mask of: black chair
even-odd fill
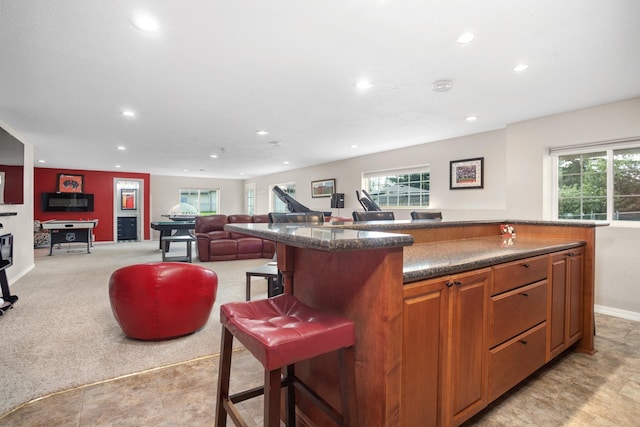
[[[412,211],[411,214],[411,219],[414,220],[440,220],[440,222],[443,218],[441,212],[420,212]]]
[[[271,212],[268,214],[270,223],[294,223],[321,224],[325,222],[323,212],[307,212],[285,213],[279,213]]]
[[[367,221],[394,220],[395,220],[394,213],[390,211],[354,211],[352,215],[353,215],[354,222]]]
[[[361,196],[360,193],[357,189],[356,191],[357,199],[365,211],[382,211],[381,207],[374,202],[370,195],[363,188]]]

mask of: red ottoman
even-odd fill
[[[109,294],[112,311],[123,332],[129,337],[144,340],[159,340],[177,337],[191,333],[203,327],[207,322],[216,297],[218,282],[218,278],[215,272],[198,265],[175,262],[160,262],[134,265],[121,268],[112,273],[109,283]]]

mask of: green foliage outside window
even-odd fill
[[[587,220],[618,220],[635,221],[640,220],[640,148],[613,150],[562,156],[558,156],[558,219]],[[613,180],[613,194],[608,194],[607,187],[609,180]],[[612,170],[608,170],[609,162],[613,165]],[[611,207],[611,215],[608,215],[608,207]]]

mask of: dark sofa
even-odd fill
[[[243,215],[239,214],[229,215],[217,214],[219,215],[199,216],[195,218],[195,229],[197,241],[198,257],[201,262],[259,258],[272,258],[275,251],[275,242],[245,235],[238,233],[225,231],[223,226],[229,223],[269,223],[268,215]]]

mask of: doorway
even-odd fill
[[[142,241],[142,219],[144,216],[144,181],[135,179],[114,178],[114,241],[119,242],[133,242]]]

